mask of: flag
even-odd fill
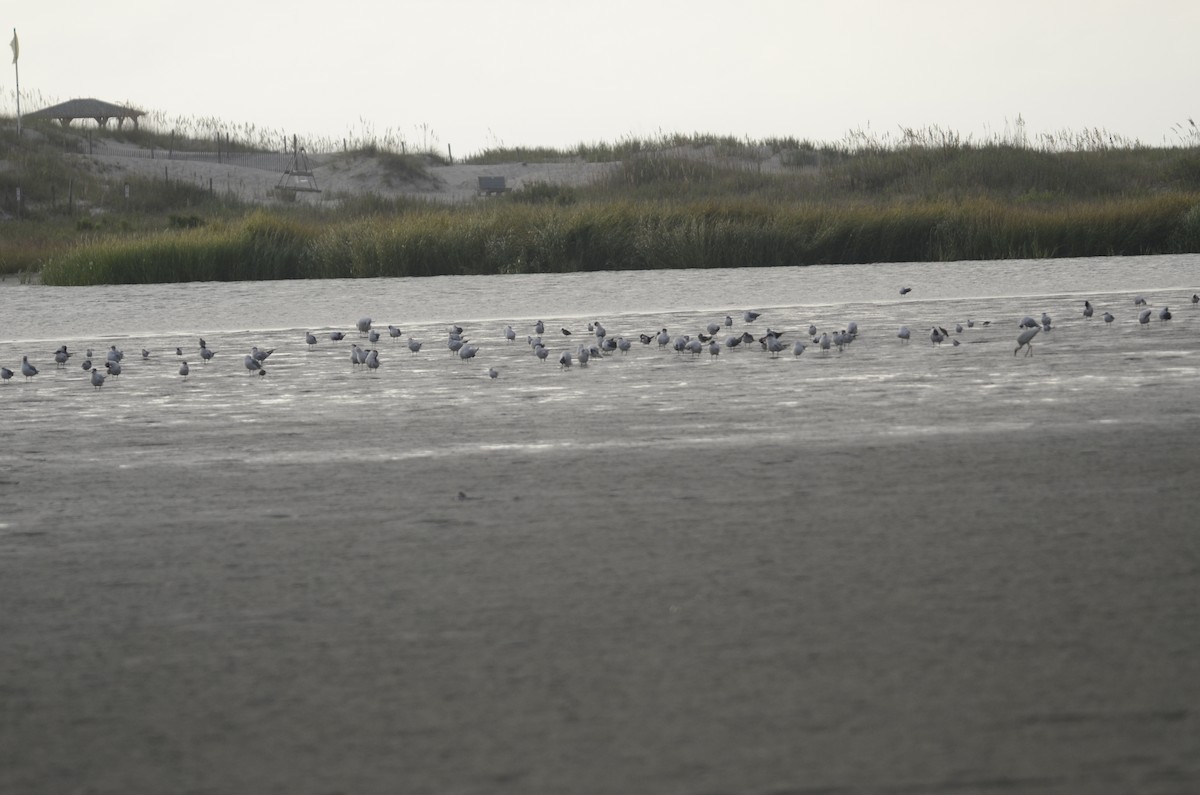
[[[13,65],[17,63],[19,55],[19,43],[15,27],[14,29],[14,34],[11,42],[10,43],[13,53]]]

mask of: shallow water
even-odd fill
[[[0,470],[1,696],[6,714],[0,751],[0,790],[27,792],[985,792],[1189,792],[1200,789],[1200,552],[1195,533],[1200,477],[1200,309],[1191,306],[1198,256],[781,269],[86,288],[4,286],[0,362],[19,374],[0,391],[7,452]],[[846,350],[770,356],[756,344],[691,358],[650,344],[564,371],[553,362],[599,319],[612,336],[670,331],[694,335],[729,312],[735,332],[861,329]],[[359,372],[348,361],[354,321],[365,314],[425,341],[419,355],[383,335],[378,373]],[[125,373],[94,391],[77,363],[85,348],[126,350]],[[1030,356],[1013,356],[1018,320],[1053,316]],[[467,362],[444,347],[448,324],[459,323],[481,352]],[[249,376],[240,361],[251,345],[274,349],[264,377]],[[539,363],[524,339],[543,318],[551,359]],[[961,345],[929,343],[930,326],[946,326]],[[1156,310],[1147,327],[1136,323],[1138,293]],[[218,354],[207,366],[194,357],[200,334]],[[78,354],[59,372],[52,353],[62,343]],[[42,370],[27,384],[18,372],[22,354]],[[187,350],[192,374],[181,380],[176,345]],[[322,338],[313,351],[302,342],[308,328]]]

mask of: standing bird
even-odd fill
[[[540,335],[544,333],[545,329],[544,324],[542,320],[538,320],[535,325],[535,334]]]
[[[1083,313],[1083,317],[1087,318],[1091,318],[1093,315],[1093,308],[1089,301],[1085,300],[1084,305]]]
[[[1145,326],[1149,324],[1150,317],[1152,313],[1152,309],[1148,308],[1142,310],[1139,314],[1139,325]]]
[[[108,373],[108,375],[115,378],[120,376],[122,371],[122,366],[120,362],[115,360],[105,362]]]
[[[1194,293],[1191,299],[1193,306],[1200,303],[1200,294]]]
[[[733,320],[730,315],[726,315],[724,319],[724,326],[728,328],[733,325]]]
[[[0,380],[5,384],[7,384],[14,374],[12,370],[6,367],[0,367]]]
[[[1159,317],[1160,321],[1168,321],[1172,318],[1172,314],[1167,306],[1164,306],[1159,313]]]
[[[560,354],[559,361],[560,367],[565,368],[571,367],[573,362],[572,356],[569,350],[565,350]]]
[[[908,293],[912,291],[912,287],[905,286],[901,287],[899,292],[901,296],[907,295]]]
[[[1139,294],[1134,301],[1135,306],[1143,306],[1147,304],[1145,297]]]
[[[90,380],[95,390],[99,390],[103,386],[106,376],[93,367],[90,370]]]
[[[373,349],[366,354],[365,364],[371,372],[376,372],[380,365],[377,350]]]
[[[38,369],[27,360],[27,356],[22,356],[22,362],[21,371],[27,380],[31,379],[38,374]]]
[[[402,335],[401,329],[393,325],[388,325],[388,332],[390,337],[394,340]]]
[[[83,360],[81,367],[82,366],[83,371],[87,372],[92,370],[92,362],[90,358]]]
[[[264,372],[260,361],[251,354],[247,354],[244,358],[244,367],[248,370],[248,374],[252,374]]]
[[[755,312],[748,310],[743,313],[743,318],[745,322],[749,323],[755,321],[762,313]]]
[[[1115,317],[1110,313],[1106,311],[1103,315],[1102,318],[1106,324],[1110,324],[1114,321]]]
[[[945,338],[938,327],[933,327],[930,335],[931,343],[935,345],[940,345]]]
[[[1017,340],[1018,344],[1014,352],[1014,356],[1023,347],[1027,347],[1026,356],[1032,355],[1032,340],[1037,334],[1041,330],[1040,327],[1034,326],[1021,333]]]
[[[495,380],[499,374],[497,370],[492,366],[487,372],[490,379]]]
[[[407,345],[411,353],[416,353],[420,351],[422,344],[420,340],[410,337],[408,340]]]
[[[380,338],[379,332],[375,329],[371,329],[368,334],[368,338],[369,342],[373,344],[377,343]]]
[[[902,341],[902,343],[910,341],[910,329],[906,326],[900,326],[897,337]]]
[[[1051,329],[1051,317],[1047,313],[1043,312],[1042,314],[1041,321],[1042,327],[1044,331],[1049,332]]]
[[[179,369],[179,373],[185,380],[189,374],[190,370],[188,364],[186,360],[182,361]]]
[[[202,347],[200,350],[200,354],[202,359],[202,363],[207,364],[207,362],[211,360],[215,354],[215,351],[206,347]]]
[[[511,325],[507,325],[504,330],[504,336],[510,343],[515,340],[516,336],[516,332]]]
[[[372,319],[369,317],[361,317],[356,324],[357,330],[361,333],[366,333],[371,329]]]
[[[345,335],[342,331],[334,331],[329,333],[329,337],[331,341],[340,341],[344,339]]]

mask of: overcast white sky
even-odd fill
[[[22,111],[82,96],[127,103],[169,119],[219,119],[227,123],[333,140],[365,138],[369,131],[453,151],[459,157],[496,145],[557,147],[677,132],[840,141],[853,129],[887,132],[934,125],[979,139],[1002,133],[1020,115],[1031,135],[1098,128],[1153,145],[1179,143],[1172,126],[1200,116],[1200,3],[1195,0],[617,0],[393,0],[389,2],[290,0],[204,0],[187,4],[162,0],[31,0],[5,4],[0,19],[4,42],[17,29]],[[14,75],[12,65],[0,70],[0,110],[14,113]]]

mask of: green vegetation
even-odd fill
[[[1200,138],[1194,124],[1178,128],[1179,146],[1151,148],[1095,130],[1025,140],[1022,128],[981,144],[939,129],[903,130],[895,139],[854,133],[834,145],[787,139],[752,141],[697,135],[581,146],[571,151],[493,148],[466,161],[478,164],[587,161],[613,163],[602,179],[582,188],[537,182],[500,197],[457,205],[377,196],[344,196],[336,203],[251,206],[205,187],[158,179],[116,182],[77,151],[77,134],[47,124],[18,139],[0,121],[0,204],[5,232],[0,239],[0,273],[40,271],[45,283],[68,284],[546,272],[660,268],[691,268],[1200,252]],[[373,140],[343,144],[341,157],[372,158],[387,180],[432,181],[431,165],[446,162],[392,140],[382,147]],[[162,134],[146,131],[129,139],[146,146],[163,147]],[[226,138],[221,147],[253,148]],[[188,149],[203,151],[201,142],[188,141]]]

